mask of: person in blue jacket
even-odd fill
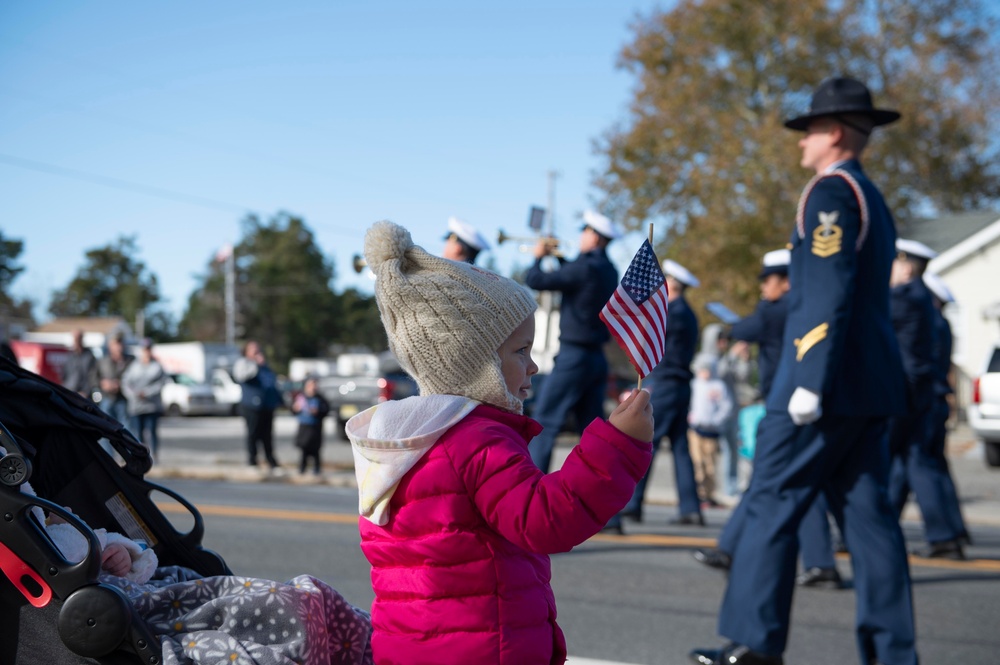
[[[280,473],[280,466],[273,452],[273,428],[274,412],[283,402],[277,383],[277,376],[267,363],[264,353],[257,341],[249,340],[244,344],[242,357],[234,363],[233,374],[234,380],[241,384],[242,391],[241,402],[241,411],[247,426],[247,440],[248,465],[256,468],[258,456],[258,449],[262,449],[266,461],[272,473]]]
[[[928,546],[915,553],[930,558],[964,559],[964,553],[961,540],[963,525],[952,519],[953,512],[948,510],[949,500],[947,463],[942,454],[935,454],[934,417],[935,397],[938,380],[938,359],[935,354],[939,351],[937,316],[932,295],[922,278],[928,262],[938,254],[919,241],[901,238],[897,242],[898,255],[894,262],[891,281],[891,312],[902,355],[907,382],[908,413],[893,419],[890,428],[890,453],[892,457],[889,487],[889,498],[900,517],[912,488],[919,505]]]
[[[559,269],[546,272],[541,267],[542,259],[552,253],[553,245],[540,241],[535,248],[535,262],[526,274],[525,282],[528,287],[541,291],[557,291],[561,293],[559,350],[552,371],[542,385],[532,415],[543,427],[543,431],[530,442],[529,451],[534,462],[544,472],[549,473],[555,439],[570,411],[575,412],[577,425],[581,430],[596,418],[604,418],[604,403],[608,373],[608,365],[603,346],[610,338],[610,333],[598,316],[618,285],[618,272],[608,258],[606,250],[609,243],[621,235],[617,226],[609,218],[589,209],[583,213],[584,224],[579,241],[580,254],[573,262],[559,258]]]
[[[747,505],[745,532],[736,545],[717,629],[730,642],[719,649],[695,649],[688,656],[699,665],[781,665],[787,643],[796,567],[798,525],[820,491],[825,491],[831,509],[843,524],[845,541],[854,562],[857,644],[861,664],[917,665],[911,584],[904,539],[886,492],[888,418],[904,412],[905,382],[900,354],[889,311],[889,279],[895,252],[895,222],[880,192],[864,173],[859,160],[874,127],[895,121],[901,114],[874,107],[868,87],[856,80],[838,77],[824,80],[813,93],[810,111],[785,123],[788,128],[804,132],[799,142],[802,166],[816,172],[801,194],[791,244],[789,307],[779,365],[758,432],[753,481],[743,500]]]

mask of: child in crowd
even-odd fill
[[[299,473],[304,475],[309,460],[312,459],[314,464],[314,474],[318,476],[321,472],[321,453],[323,434],[323,421],[330,411],[329,403],[318,391],[318,380],[314,377],[308,377],[303,384],[303,392],[297,395],[292,405],[292,411],[296,414],[298,422],[298,430],[296,435],[295,444],[301,451],[301,457]]]
[[[688,434],[689,448],[694,468],[699,497],[705,506],[718,506],[715,499],[716,481],[716,464],[719,451],[719,440],[722,430],[733,411],[733,402],[725,382],[716,377],[716,361],[713,355],[701,352],[695,359],[693,365],[695,375],[691,384],[691,397]]]
[[[567,551],[597,533],[626,504],[651,461],[653,421],[648,392],[636,391],[607,418],[590,423],[560,470],[546,475],[533,464],[526,444],[542,427],[521,412],[537,367],[531,358],[536,304],[530,291],[513,281],[470,265],[438,258],[413,245],[409,231],[389,222],[378,222],[366,234],[365,257],[375,276],[376,298],[392,351],[418,384],[421,395],[372,407],[348,421],[358,480],[362,550],[371,564],[374,593],[372,650],[376,664],[487,663],[518,665],[564,663],[567,647],[557,621],[548,554]]]

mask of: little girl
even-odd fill
[[[605,420],[592,421],[560,471],[545,475],[532,462],[526,445],[542,428],[521,412],[537,367],[531,358],[536,304],[531,293],[513,281],[473,266],[435,257],[415,245],[405,228],[379,221],[366,233],[365,258],[376,276],[376,298],[392,351],[419,385],[420,396],[377,405],[351,418],[346,429],[352,444],[359,488],[361,548],[371,564],[374,593],[372,650],[376,664],[487,663],[518,665],[564,663],[567,645],[557,623],[548,554],[567,551],[597,533],[626,504],[651,462],[653,421],[648,392],[635,392]]]

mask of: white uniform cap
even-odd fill
[[[588,209],[583,212],[583,218],[585,225],[590,227],[600,235],[610,240],[614,240],[622,236],[616,224],[606,217],[595,211]]]
[[[448,218],[448,230],[469,246],[478,251],[488,250],[491,247],[484,237],[472,226],[468,223],[456,217],[453,216]]]
[[[930,260],[938,256],[938,253],[933,250],[926,245],[918,241],[900,238],[896,242],[896,247],[897,251],[912,257],[926,260]]]
[[[944,303],[951,303],[955,302],[955,298],[941,277],[935,273],[925,272],[923,275],[923,281],[930,291],[940,300]]]
[[[762,261],[762,265],[766,268],[773,267],[789,266],[791,261],[791,252],[787,249],[783,248],[776,250],[770,251],[765,254]]]
[[[665,274],[674,278],[683,284],[690,287],[696,287],[700,286],[700,281],[688,270],[683,266],[671,259],[667,259],[662,262],[662,268]]]

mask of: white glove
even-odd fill
[[[822,409],[820,401],[820,395],[802,387],[797,387],[793,393],[789,401],[787,410],[793,421],[796,425],[806,425],[816,421],[822,414]]]

